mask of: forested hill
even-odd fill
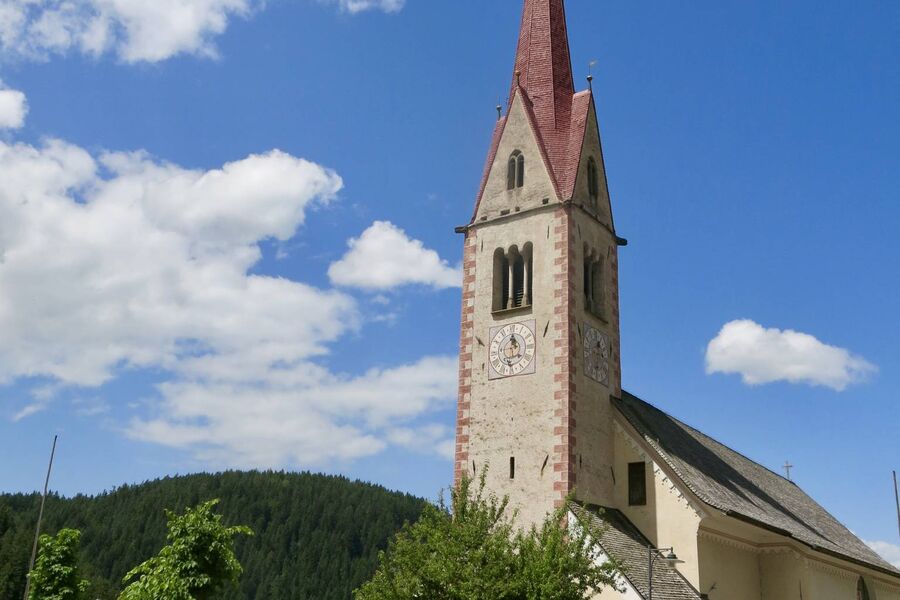
[[[221,474],[168,478],[134,486],[127,486],[94,497],[48,498],[43,531],[54,534],[63,527],[79,528],[83,533],[81,549],[84,575],[93,581],[90,599],[115,599],[124,573],[157,553],[165,541],[166,528],[165,507],[178,511],[209,499],[221,499],[218,509],[227,525],[249,525],[257,535],[237,540],[237,554],[245,570],[239,587],[222,594],[222,600],[349,600],[352,590],[370,577],[376,567],[377,553],[406,521],[416,521],[422,510],[425,500],[342,478],[308,474],[229,472]],[[25,573],[39,504],[37,495],[0,495],[0,600],[20,599],[24,592]]]

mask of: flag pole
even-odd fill
[[[26,582],[24,600],[28,600],[30,590],[31,576],[36,559],[42,520],[47,494],[48,494],[49,482],[53,464],[58,437],[56,434],[54,437],[49,464],[45,481],[35,533],[33,547],[28,570],[26,577]]]
[[[898,519],[898,530],[900,530],[900,490],[898,490],[898,483],[897,472],[893,470],[893,475],[895,491],[895,498],[897,507]]]

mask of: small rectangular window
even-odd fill
[[[514,479],[515,477],[515,457],[510,457],[510,479]]]
[[[629,506],[645,506],[647,502],[646,463],[642,462],[636,463],[629,463],[628,470],[629,502]]]

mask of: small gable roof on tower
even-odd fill
[[[575,93],[572,70],[564,4],[563,0],[525,0],[509,101],[509,109],[518,97],[522,99],[544,161],[556,190],[562,200],[570,199],[573,195],[586,127],[593,101],[591,90]],[[504,116],[496,125],[476,204],[476,215],[507,122]]]
[[[815,550],[850,560],[896,576],[900,571],[884,560],[795,484],[704,434],[623,390],[622,399],[612,399],[617,410],[694,495],[708,505],[730,516],[794,539]]]

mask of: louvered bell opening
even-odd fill
[[[524,269],[525,265],[523,257],[520,255],[515,258],[513,273],[513,299],[514,307],[519,307],[523,306],[525,292]]]

